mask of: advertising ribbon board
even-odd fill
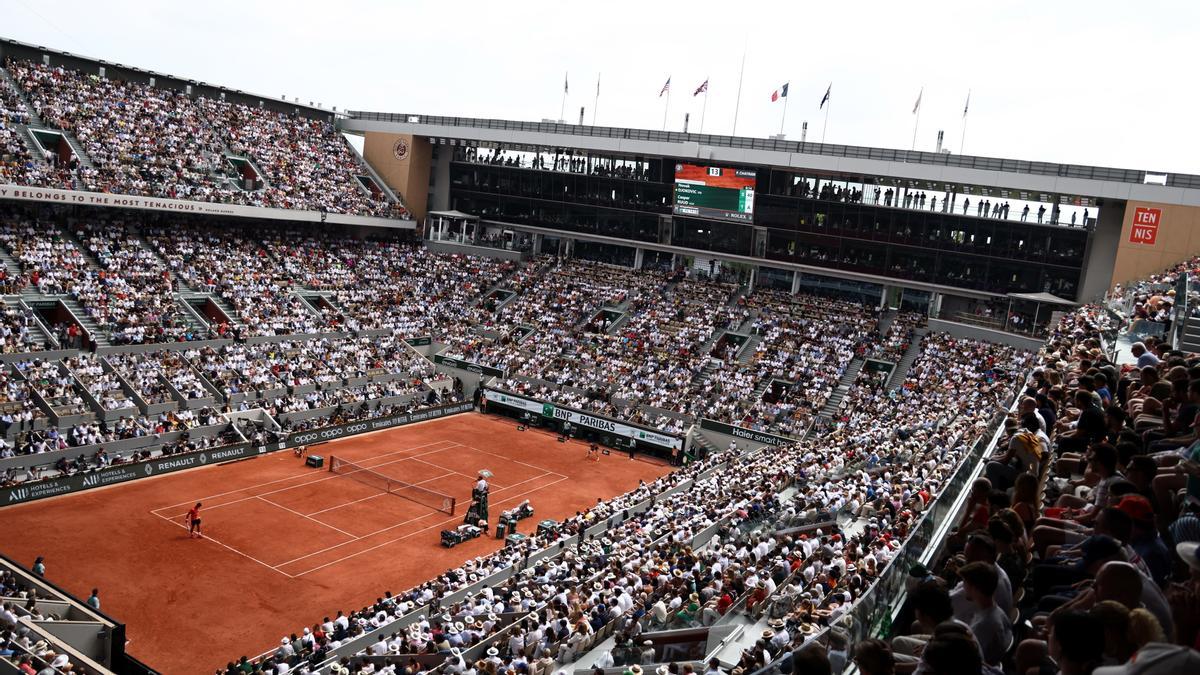
[[[592,428],[652,445],[671,449],[682,448],[682,440],[677,437],[599,416],[563,407],[547,402],[533,400],[491,389],[484,389],[484,396],[489,402],[515,409],[531,412],[547,418],[555,419],[584,427]]]
[[[753,430],[738,426],[703,418],[700,424],[701,429],[746,439],[755,442],[775,446],[789,445],[797,442],[796,439]]]
[[[112,466],[99,470],[26,483],[0,488],[0,507],[173,472],[213,464],[243,459],[280,450],[413,423],[471,411],[474,406],[469,402],[463,402],[318,429],[293,434],[285,441],[264,446],[254,446],[245,443],[165,457],[149,461]]]

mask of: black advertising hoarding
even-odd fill
[[[720,422],[702,417],[700,425],[701,429],[745,439],[755,442],[773,446],[789,445],[799,441],[783,436],[753,430],[743,427]]]
[[[86,490],[218,463],[240,460],[301,445],[307,445],[471,411],[474,404],[464,402],[328,427],[292,434],[286,441],[265,446],[255,446],[244,443],[105,468],[100,470],[19,484],[0,488],[0,507]]]

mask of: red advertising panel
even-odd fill
[[[1137,207],[1135,211],[1129,241],[1137,244],[1154,245],[1156,241],[1158,229],[1161,223],[1162,213],[1161,209],[1141,207]]]

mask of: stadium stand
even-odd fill
[[[7,76],[0,84],[0,100],[6,122],[0,135],[0,156],[4,156],[4,178],[18,184],[84,189],[89,191],[385,217],[408,217],[408,212],[401,205],[360,185],[355,176],[363,171],[360,160],[330,123],[171,90],[23,60],[10,60],[4,65]],[[78,165],[61,171],[47,171],[31,156],[20,135],[19,126],[28,123],[35,114],[47,128],[74,136],[82,153]],[[258,178],[248,189],[230,159],[246,160],[258,169]],[[29,107],[25,106],[13,83],[23,91]]]
[[[1200,270],[1200,258],[1113,291],[1107,307],[1085,306],[1064,314],[1039,353],[926,328],[926,316],[836,297],[747,287],[681,268],[636,270],[601,262],[534,254],[516,261],[432,250],[399,235],[156,216],[100,217],[85,210],[6,208],[0,212],[3,366],[0,372],[0,459],[24,458],[0,472],[0,486],[20,486],[122,464],[237,444],[276,445],[301,432],[465,400],[464,384],[446,372],[498,371],[477,383],[689,439],[706,419],[769,435],[772,443],[696,452],[672,472],[492,554],[475,558],[399,594],[301,626],[265,655],[231,661],[224,673],[545,675],[558,669],[747,675],[858,671],[950,674],[1084,672],[1171,644],[1200,647],[1200,365],[1166,340],[1178,283]],[[8,61],[0,85],[0,178],[22,184],[347,214],[404,217],[403,207],[355,182],[361,160],[328,122],[26,61]],[[0,568],[0,658],[25,672],[94,672],[19,629],[21,618],[46,619],[27,580]],[[471,151],[455,155],[475,163],[647,181],[643,162],[594,162],[570,152]],[[35,156],[23,135],[34,122],[71,136],[81,157]],[[733,626],[705,664],[662,634],[690,630],[706,638]],[[1145,340],[1130,345],[1133,364],[1115,357],[1109,336],[1122,321]],[[822,200],[870,204],[880,197],[855,190],[819,193]],[[253,166],[253,186],[231,171],[231,157]],[[470,364],[454,371],[431,356]]]

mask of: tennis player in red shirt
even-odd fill
[[[202,538],[201,527],[200,509],[202,505],[199,501],[187,513],[185,517],[185,522],[188,528],[189,537],[198,537]]]

